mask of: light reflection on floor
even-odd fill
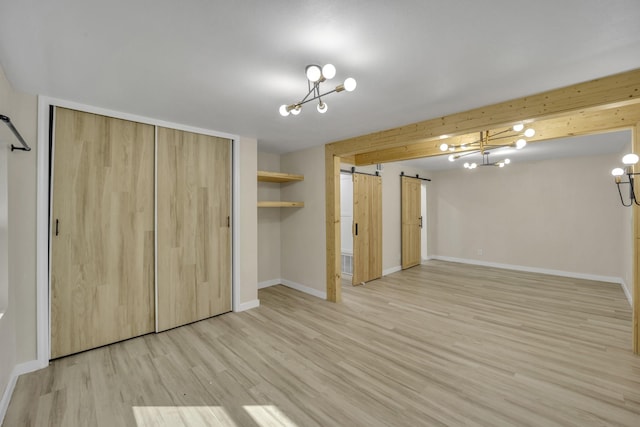
[[[216,406],[133,406],[133,411],[137,427],[156,427],[160,426],[183,427],[212,427],[216,426],[223,427],[241,427],[232,418],[224,407]],[[258,427],[298,427],[287,416],[274,405],[244,405],[243,409],[253,420]]]

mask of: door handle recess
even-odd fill
[[[422,228],[423,226],[423,217],[421,216],[420,215],[419,220],[420,220],[419,227]]]
[[[56,219],[55,224],[55,236],[58,236],[59,234],[59,221],[60,220]]]
[[[358,225],[356,222],[355,227],[355,234],[357,237],[358,233]]]

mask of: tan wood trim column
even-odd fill
[[[335,156],[329,146],[325,146],[325,156],[326,204],[326,260],[327,300],[333,302],[341,302],[341,271],[340,264],[341,242],[340,217],[340,157]]]

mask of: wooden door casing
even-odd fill
[[[154,126],[57,107],[55,111],[54,150],[51,220],[51,298],[51,357],[56,358],[148,333],[154,331]]]

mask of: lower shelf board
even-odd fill
[[[304,202],[296,201],[258,201],[258,207],[304,207]]]

